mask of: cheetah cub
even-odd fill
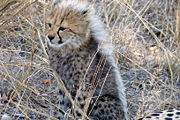
[[[49,28],[47,37],[49,54],[50,65],[59,77],[63,82],[66,88],[72,96],[73,102],[69,98],[62,88],[60,91],[61,96],[60,101],[60,106],[62,110],[59,117],[61,119],[82,119],[105,120],[126,120],[127,109],[126,100],[123,83],[113,57],[113,47],[98,16],[95,15],[95,11],[89,3],[81,0],[57,0],[52,3],[51,9],[48,15],[47,19],[47,23],[49,26]]]

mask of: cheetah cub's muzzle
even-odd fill
[[[66,41],[62,39],[62,35],[60,35],[64,33],[62,32],[67,32],[66,29],[67,28],[59,27],[59,29],[58,29],[56,34],[55,35],[51,34],[49,34],[47,35],[47,39],[49,47],[50,47],[54,48],[58,50],[59,49],[63,46],[64,46],[70,42],[70,38],[69,40],[67,39]],[[49,24],[49,28],[51,29],[51,24]]]

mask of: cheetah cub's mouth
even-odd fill
[[[48,44],[50,48],[51,47],[57,50],[58,50],[62,47],[68,44],[69,42],[70,44],[70,40],[67,40],[66,42],[59,44],[55,44],[48,40]]]
[[[56,35],[55,36],[48,34],[46,40],[47,38],[48,45],[53,48],[58,50],[58,49],[67,44],[70,43],[71,40],[69,39],[68,41],[68,39],[65,41],[62,40],[62,35],[60,35],[64,32],[66,32],[66,28],[60,27],[59,28]],[[51,24],[48,24],[50,28],[51,28]]]
[[[48,36],[47,40],[49,47],[53,48],[57,50],[58,50],[69,43],[70,43],[71,40],[68,40],[64,42],[60,41],[55,42],[57,41],[52,41],[48,39],[50,37]]]
[[[72,31],[68,30],[64,31],[58,31],[58,34],[55,36],[48,35],[47,37],[47,41],[49,46],[50,47],[56,50],[71,48],[77,48],[81,43],[81,38],[78,36],[75,37],[74,33]],[[74,39],[77,38],[79,39]]]

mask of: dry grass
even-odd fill
[[[168,1],[158,0],[150,0],[146,1],[142,0],[90,0],[98,11],[97,12],[103,19],[107,29],[112,37],[112,41],[115,46],[116,60],[118,61],[122,76],[126,87],[129,115],[132,120],[149,114],[155,111],[171,108],[180,108],[180,35],[180,2],[177,0]],[[53,72],[48,65],[48,59],[46,49],[47,48],[45,38],[46,32],[45,21],[48,2],[44,0],[0,0],[0,117],[6,113],[15,119],[58,119],[54,117],[61,109],[58,102],[58,92],[59,86]],[[49,79],[51,83],[47,84],[41,83],[43,79]]]

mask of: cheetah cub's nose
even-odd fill
[[[50,41],[54,39],[55,37],[56,36],[48,35],[48,37]]]

